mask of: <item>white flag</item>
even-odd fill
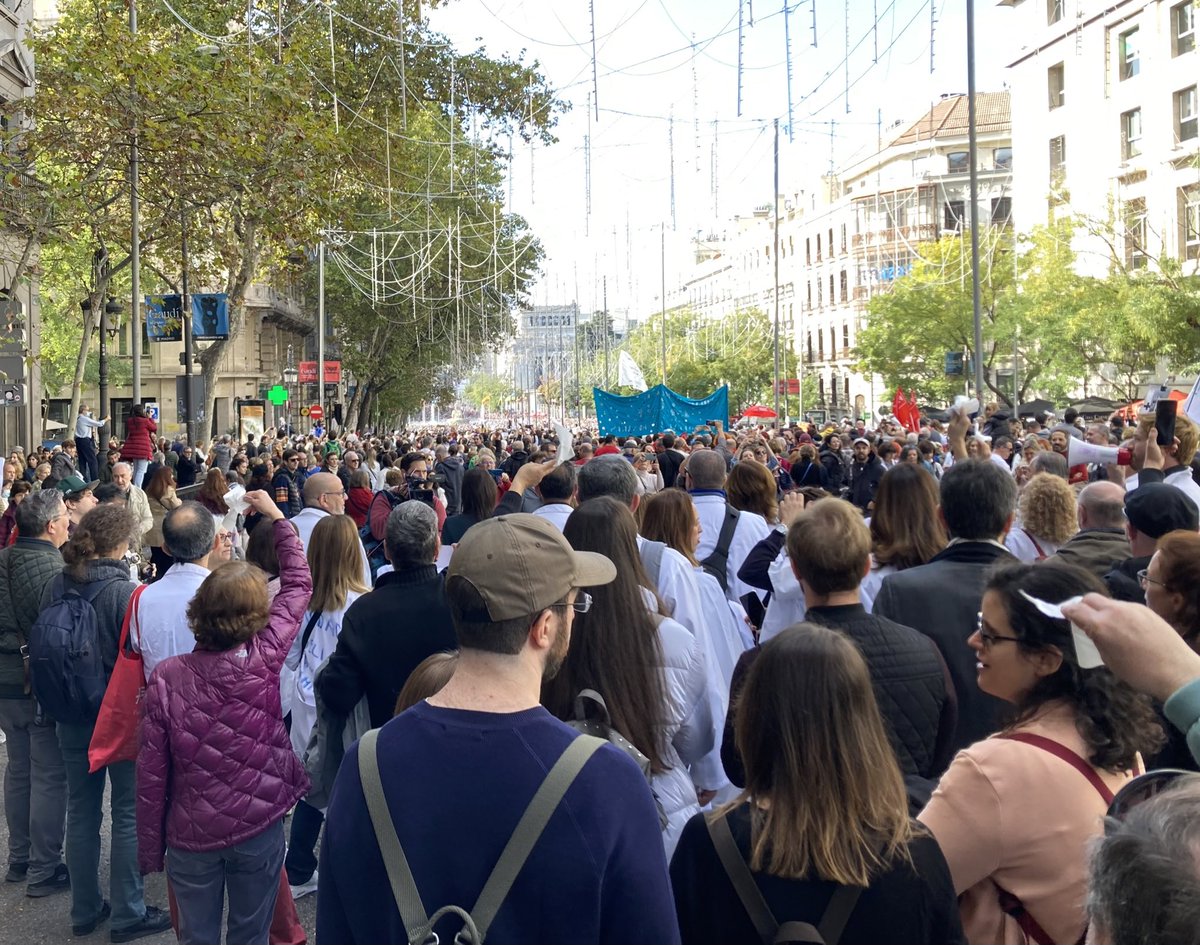
[[[646,391],[648,387],[641,370],[628,352],[623,350],[619,353],[618,366],[618,385],[632,387],[639,391]]]
[[[1189,395],[1182,407],[1182,412],[1198,424],[1200,424],[1200,378],[1198,378]]]

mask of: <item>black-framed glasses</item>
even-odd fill
[[[994,644],[998,642],[1022,642],[1021,638],[997,634],[993,633],[984,621],[982,613],[978,613],[975,630],[979,635],[985,649],[991,649]]]
[[[1137,572],[1136,576],[1141,587],[1145,589],[1148,584],[1153,584],[1162,587],[1166,587],[1166,583],[1149,577],[1148,573],[1148,569],[1142,569]]]

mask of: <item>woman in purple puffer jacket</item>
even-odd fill
[[[197,642],[195,651],[163,661],[147,683],[137,768],[138,861],[143,874],[166,870],[178,907],[178,941],[203,945],[221,941],[221,923],[226,889],[229,902],[227,941],[241,945],[266,945],[285,852],[282,818],[309,790],[309,780],[292,748],[281,717],[279,675],[311,595],[311,579],[302,544],[269,495],[259,490],[245,496],[250,505],[271,522],[279,564],[281,587],[269,607],[264,572],[245,562],[226,563],[206,578],[188,607],[188,620]]]

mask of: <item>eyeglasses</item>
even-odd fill
[[[1145,589],[1148,584],[1153,584],[1164,588],[1167,586],[1164,582],[1148,577],[1148,569],[1143,569],[1137,572],[1137,578],[1141,587]]]
[[[1021,638],[1010,636],[1000,635],[992,633],[984,622],[982,613],[978,614],[975,630],[978,634],[985,649],[991,649],[995,643],[1004,641],[1022,643]]]
[[[345,497],[346,493],[344,489],[343,490],[326,492],[319,494],[322,496],[328,496]]]
[[[557,607],[565,608],[569,607],[582,614],[589,612],[593,602],[592,596],[586,592],[580,592],[574,602],[553,605]]]

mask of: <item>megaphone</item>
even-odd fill
[[[1088,464],[1129,466],[1132,462],[1132,454],[1129,448],[1098,446],[1072,437],[1069,441],[1067,455],[1069,466],[1083,465]]]

